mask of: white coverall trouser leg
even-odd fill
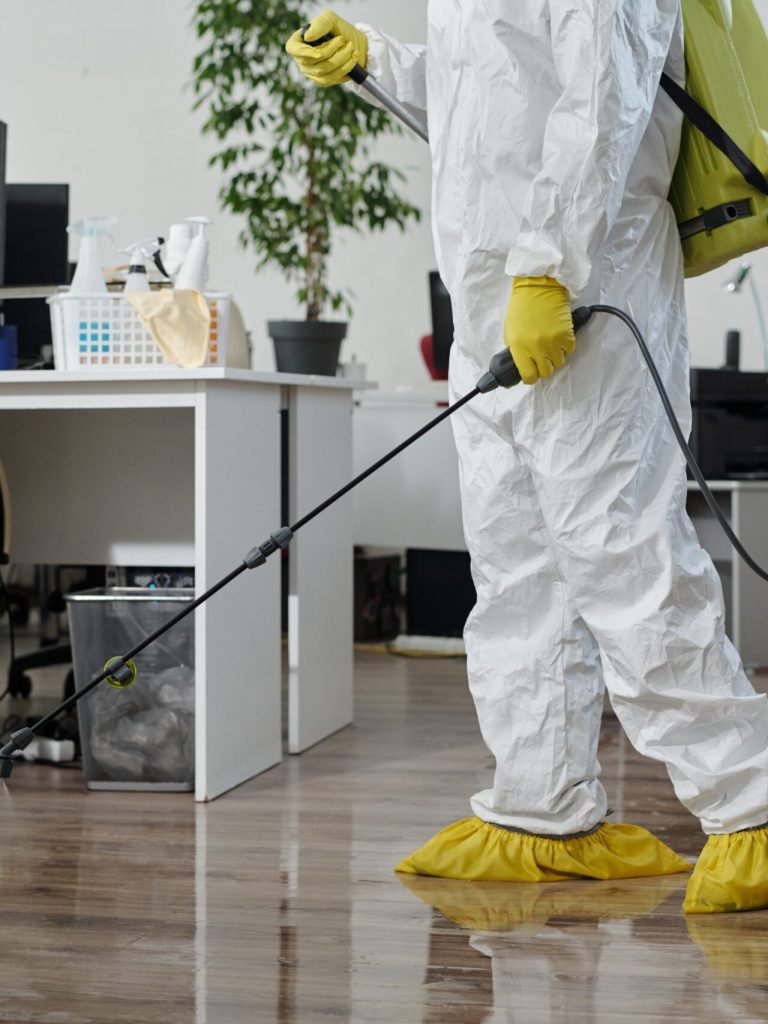
[[[577,339],[577,351],[563,370],[532,388],[480,397],[454,416],[466,534],[479,599],[466,627],[469,677],[482,734],[497,763],[492,789],[474,795],[471,808],[479,818],[547,835],[567,834],[592,827],[607,811],[596,755],[604,687],[632,743],[640,752],[665,763],[679,798],[709,832],[728,832],[764,822],[768,805],[768,701],[755,693],[725,632],[721,584],[710,559],[700,546],[685,509],[686,469],[635,341],[623,325],[598,315]],[[675,229],[670,207],[659,201],[656,225],[644,253],[648,267],[634,263],[625,275],[613,275],[609,293],[595,297],[633,312],[646,336],[685,431],[689,430],[688,360],[682,295],[654,310],[659,265],[667,271],[666,282],[679,280],[680,267],[670,265],[666,236]],[[478,376],[478,363],[466,356],[459,325],[450,371],[453,397],[469,389]],[[509,283],[499,275],[497,304],[489,303],[487,316],[502,308]]]

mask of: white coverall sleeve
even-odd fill
[[[552,54],[561,94],[547,118],[541,164],[524,203],[519,233],[509,253],[505,269],[510,276],[549,276],[557,279],[576,298],[590,278],[593,258],[605,240],[618,214],[629,172],[649,122],[659,84],[679,14],[678,0],[549,0]]]
[[[367,69],[373,77],[421,120],[426,122],[427,100],[426,75],[426,45],[403,44],[361,22],[357,27],[366,34],[368,41]],[[354,85],[355,90],[371,102],[371,96]]]

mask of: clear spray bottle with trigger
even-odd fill
[[[67,232],[81,236],[80,246],[76,270],[69,291],[69,295],[106,294],[108,290],[104,278],[100,248],[100,238],[107,233],[118,222],[116,217],[93,216],[78,219],[68,226]]]

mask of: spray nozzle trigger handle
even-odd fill
[[[369,72],[358,63],[349,71],[349,78],[360,86],[369,76]],[[303,42],[312,47],[316,47],[332,40],[334,37],[332,33],[328,33],[316,40],[310,41],[305,38],[306,32],[310,28],[310,24],[306,24],[301,31],[301,37]]]
[[[477,389],[482,393],[487,393],[500,387],[507,388],[514,386],[521,381],[520,374],[515,364],[509,349],[505,348],[492,357],[488,370],[477,383]],[[572,312],[574,332],[577,333],[592,318],[592,311],[590,307],[579,307]]]
[[[306,33],[310,28],[312,24],[308,23],[301,29],[301,38],[303,42],[312,47],[316,47],[330,41],[334,38],[332,33],[328,33],[316,40],[310,41],[306,40]]]
[[[154,253],[152,258],[155,265],[158,270],[166,279],[171,280],[171,276],[166,269],[163,263],[159,248],[158,251]],[[165,240],[161,238],[157,240],[163,245]]]
[[[152,259],[155,264],[164,276],[168,276],[163,267],[160,252],[166,240],[161,236],[156,236],[133,243],[120,251],[125,252],[130,254],[132,262],[138,263],[146,259]]]

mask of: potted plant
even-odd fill
[[[334,374],[347,323],[321,319],[326,308],[351,314],[349,290],[329,286],[328,266],[335,229],[380,230],[393,223],[403,229],[421,213],[396,190],[404,175],[371,155],[371,142],[383,134],[400,130],[385,111],[368,104],[344,86],[321,90],[302,78],[283,48],[290,34],[309,20],[314,6],[298,0],[195,0],[194,26],[205,47],[194,59],[195,108],[206,107],[208,117],[202,129],[222,144],[209,161],[226,176],[219,194],[222,207],[245,218],[239,241],[257,255],[256,268],[275,265],[296,288],[296,296],[306,309],[306,321],[274,320],[269,322],[279,370]]]

